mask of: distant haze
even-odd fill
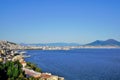
[[[28,46],[120,46],[120,41],[119,41],[112,39],[108,39],[103,41],[102,40],[98,40],[91,42],[90,42],[86,44],[70,43],[36,43],[30,44],[22,43],[19,45]]]

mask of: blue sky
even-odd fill
[[[96,40],[105,40],[111,38],[115,39],[120,41],[120,0],[0,0],[0,40],[7,40],[16,42],[21,43],[21,42],[30,43],[41,43],[60,42],[74,42],[83,44],[86,43]]]

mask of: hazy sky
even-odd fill
[[[120,0],[0,0],[0,40],[7,40],[16,42],[20,43],[22,42],[31,43],[35,43],[64,42],[74,42],[83,44],[84,43],[90,42],[96,40],[105,40],[111,38],[115,39],[120,41]]]

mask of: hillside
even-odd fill
[[[0,40],[0,49],[24,49],[24,46],[19,45],[15,43],[7,41],[4,41]]]
[[[88,46],[120,46],[120,42],[116,40],[112,39],[109,39],[104,41],[100,40],[97,40],[93,42],[86,44]]]

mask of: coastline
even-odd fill
[[[56,75],[54,75],[50,73],[44,72],[40,72],[39,68],[32,63],[30,63],[26,62],[24,58],[25,58],[24,55],[25,57],[24,53],[25,54],[23,51],[24,54],[20,54],[23,52],[21,51],[22,52],[18,52],[15,50],[1,49],[0,52],[1,55],[3,54],[4,54],[4,57],[0,56],[2,57],[0,57],[0,60],[3,60],[0,62],[7,63],[8,61],[13,62],[14,62],[18,61],[22,66],[22,71],[23,71],[26,73],[24,74],[30,77],[32,77],[36,80],[38,79],[47,80],[64,80],[64,77],[60,77]],[[8,53],[9,51],[9,55]],[[31,64],[31,68],[30,66]],[[2,59],[3,58],[5,59]],[[35,69],[37,70],[34,70]]]
[[[64,77],[60,77],[56,75],[54,75],[50,73],[39,72],[38,73],[39,69],[36,65],[35,67],[31,62],[30,64],[29,66],[28,62],[26,62],[24,58],[25,58],[26,55],[23,54],[25,54],[25,50],[24,52],[23,49],[18,49],[14,48],[16,49],[12,49],[10,48],[9,50],[7,46],[7,48],[5,47],[1,47],[0,50],[0,62],[4,65],[6,63],[10,62],[10,64],[15,64],[17,60],[22,66],[21,67],[23,68],[21,68],[24,73],[25,71],[25,75],[31,77],[35,78],[33,79],[35,80],[39,79],[46,80],[64,80]],[[30,67],[31,64],[31,67],[34,67],[32,68],[30,68]],[[22,50],[22,51],[18,51],[18,50]],[[7,74],[5,71],[6,75],[7,75]],[[11,74],[13,73],[8,73]],[[18,75],[17,77],[19,78]],[[22,72],[21,74],[23,74]],[[22,78],[24,78],[23,76]],[[35,69],[37,70],[34,70]]]

